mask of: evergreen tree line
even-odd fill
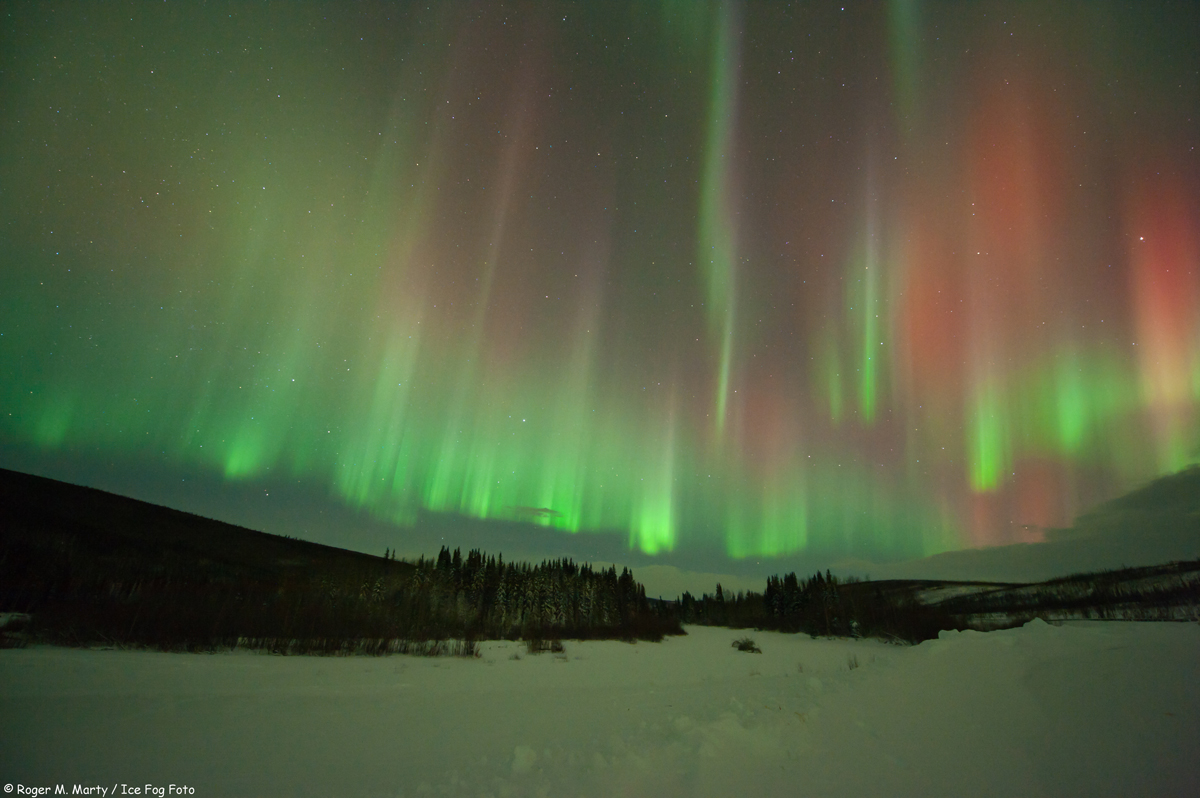
[[[996,589],[960,595],[943,601],[939,605],[944,611],[957,615],[1006,615],[1024,619],[1039,615],[1056,617],[1107,618],[1137,617],[1148,618],[1169,618],[1181,615],[1175,610],[1186,609],[1185,615],[1194,617],[1200,609],[1200,560],[1146,567],[1130,568],[1072,575],[1032,585],[1001,586]]]
[[[841,580],[828,571],[800,579],[795,572],[768,577],[765,591],[728,593],[718,584],[714,595],[703,594],[699,599],[685,592],[679,600],[679,618],[684,623],[789,632],[802,632],[815,636],[867,636],[913,642],[934,638],[941,629],[961,628],[957,621],[936,608],[920,605],[908,593],[889,590],[889,583],[865,582],[853,577]]]
[[[545,560],[538,564],[504,562],[502,556],[488,556],[478,550],[470,550],[464,559],[460,550],[443,547],[436,559],[420,558],[390,598],[402,623],[412,635],[428,637],[453,636],[498,639],[609,638],[659,640],[666,634],[684,633],[671,607],[647,600],[644,588],[626,567],[619,574],[614,567],[598,570],[570,559]]]
[[[704,594],[698,599],[685,592],[680,601],[680,614],[684,623],[799,632],[828,636],[851,635],[857,628],[855,619],[850,617],[843,605],[838,579],[828,571],[824,574],[818,572],[809,579],[798,579],[795,572],[768,577],[765,592],[761,593],[752,591],[727,594],[719,583],[714,595]]]
[[[71,645],[114,644],[189,651],[241,647],[285,652],[342,653],[399,651],[415,642],[490,639],[612,638],[654,640],[683,631],[673,611],[649,600],[628,569],[597,569],[565,559],[534,564],[508,563],[475,550],[466,555],[443,548],[436,559],[421,559],[413,563],[363,555],[344,556],[331,549],[331,556],[304,564],[231,561],[196,557],[192,551],[136,545],[104,535],[59,535],[8,527],[0,540],[0,608],[30,615],[23,628],[0,631],[0,648],[33,640]],[[446,646],[418,647],[411,650],[441,652]]]
[[[1200,560],[1147,567],[1074,575],[1036,584],[980,586],[978,590],[924,603],[919,597],[923,591],[946,583],[897,580],[870,582],[850,577],[842,581],[828,571],[799,579],[795,573],[768,577],[765,592],[726,593],[719,584],[715,593],[697,598],[685,592],[677,604],[682,623],[807,633],[813,636],[866,636],[914,643],[937,637],[941,630],[1008,628],[1021,625],[1033,618],[1085,618],[1168,619],[1195,618],[1200,614]]]

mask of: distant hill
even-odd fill
[[[1072,528],[1051,532],[1050,540],[1069,540],[1119,535],[1126,539],[1143,541],[1149,544],[1195,546],[1200,544],[1200,464],[1174,474],[1161,477],[1144,486],[1103,504],[1079,517]]]
[[[1200,463],[1173,474],[1161,477],[1138,489],[1103,504],[1093,511],[1081,517],[1081,521],[1097,517],[1127,512],[1163,513],[1181,516],[1191,516],[1195,520],[1200,520]]]
[[[947,552],[919,560],[890,564],[845,562],[834,568],[841,573],[870,573],[873,577],[901,579],[978,580],[1001,582],[1039,582],[1073,574],[1200,559],[1200,466],[1193,466],[1177,473],[1161,477],[1138,489],[1103,504],[1078,518],[1071,528],[1047,531],[1046,541]]]

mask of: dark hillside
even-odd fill
[[[273,535],[106,492],[0,468],[0,539],[7,543],[21,538],[53,538],[64,544],[69,540],[94,554],[113,559],[127,557],[135,560],[184,558],[214,570],[251,570],[259,573],[280,572],[319,565],[323,567],[360,568],[380,562],[380,557],[301,540]],[[396,568],[412,568],[398,561]]]
[[[362,637],[367,631],[381,631],[381,625],[347,602],[319,605],[313,601],[320,588],[350,592],[400,579],[415,569],[411,564],[264,533],[84,487],[0,469],[0,611],[31,614],[29,633],[34,639],[71,644],[107,643],[156,645],[166,648],[209,648],[245,637]]]
[[[1135,544],[1129,556],[1134,559],[1144,546],[1154,550],[1157,541],[1168,542],[1174,554],[1163,559],[1190,560],[1200,555],[1200,465],[1195,465],[1176,473],[1161,477],[1140,488],[1103,504],[1078,518],[1072,528],[1050,532],[1049,540],[1086,540],[1104,547],[1121,548],[1121,544]]]
[[[1200,520],[1200,465],[1194,465],[1175,473],[1161,477],[1141,487],[1099,506],[1096,510],[1082,517],[1080,521],[1109,512],[1130,511],[1149,511],[1159,513],[1171,512],[1183,515],[1191,515],[1196,522]]]
[[[259,532],[87,488],[0,469],[0,612],[28,614],[28,628],[15,633],[10,624],[0,641],[12,645],[29,640],[82,645],[98,643],[206,650],[233,646],[328,653],[406,650],[412,642],[495,637],[553,638],[562,636],[654,639],[682,631],[673,615],[651,607],[630,572],[598,571],[563,560],[534,565],[507,564],[473,550],[464,560],[458,551],[414,564]]]

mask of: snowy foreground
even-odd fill
[[[567,642],[565,655],[527,655],[516,642],[486,643],[480,659],[280,657],[245,653],[198,655],[37,648],[0,651],[0,781],[31,786],[75,785],[188,785],[196,796],[246,795],[849,796],[1159,796],[1200,794],[1200,624],[1074,622],[1057,628],[1036,620],[1020,630],[953,633],[915,647],[750,632],[764,653],[741,653],[730,646],[740,631],[691,627],[687,637],[651,643]]]

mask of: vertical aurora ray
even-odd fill
[[[1085,436],[1092,421],[1092,416],[1087,389],[1084,383],[1081,364],[1075,352],[1069,350],[1060,354],[1058,366],[1055,371],[1054,390],[1055,401],[1054,424],[1057,441],[1062,451],[1072,454],[1079,452],[1085,441]]]
[[[727,519],[726,554],[734,558],[786,556],[805,549],[809,541],[808,510],[808,497],[803,470],[795,468],[783,470],[769,482],[758,484],[749,481],[740,486],[735,499],[731,501]]]
[[[675,481],[676,439],[675,403],[673,397],[664,418],[657,424],[658,432],[650,439],[654,441],[650,456],[639,479],[630,529],[630,545],[650,554],[671,551],[675,544],[675,528],[677,521],[675,508],[676,496]]]
[[[495,405],[485,402],[480,406],[479,399],[483,345],[497,272],[506,242],[506,231],[528,135],[530,121],[528,106],[531,85],[528,73],[522,73],[512,104],[516,125],[508,143],[503,147],[498,172],[498,191],[494,192],[490,229],[481,273],[477,278],[471,320],[464,344],[457,356],[458,369],[445,411],[442,436],[435,452],[433,474],[424,487],[423,502],[427,508],[441,511],[468,512],[492,506],[493,459],[471,445],[475,436],[480,435],[487,441]],[[528,466],[521,462],[511,473],[528,472]]]
[[[843,412],[843,382],[842,373],[843,367],[839,351],[838,336],[830,329],[823,334],[823,345],[820,350],[820,362],[816,381],[823,386],[822,396],[828,415],[835,427],[840,423]]]
[[[975,492],[991,492],[1000,487],[1011,460],[1006,414],[1001,390],[991,378],[984,378],[978,382],[975,395],[971,403],[968,432],[968,458],[970,485]]]
[[[893,93],[896,98],[898,123],[906,141],[915,139],[918,130],[919,50],[921,32],[920,28],[918,0],[888,0],[887,7],[889,49],[892,77]]]
[[[585,503],[589,481],[589,463],[594,459],[588,455],[596,449],[592,439],[593,425],[590,421],[589,402],[596,392],[595,381],[596,342],[599,338],[601,301],[597,290],[584,292],[580,300],[583,305],[579,314],[568,362],[560,383],[556,412],[557,437],[554,455],[546,463],[542,481],[543,505],[554,508],[560,520],[558,526],[573,533],[585,526]]]
[[[1137,409],[1136,387],[1129,382],[1127,368],[1113,352],[1097,351],[1086,357],[1074,346],[1063,346],[1061,350],[1017,377],[1013,402],[1020,404],[1021,448],[1038,456],[1058,458],[1073,462],[1085,462],[1104,446],[1106,430]]]
[[[860,416],[864,422],[869,424],[875,420],[877,396],[878,360],[880,356],[879,327],[877,309],[877,284],[880,265],[875,257],[868,257],[863,276],[863,318],[860,360],[859,403]]]
[[[1159,469],[1174,471],[1200,458],[1200,440],[1196,433],[1197,413],[1194,380],[1200,335],[1200,235],[1195,226],[1200,204],[1188,197],[1176,180],[1144,177],[1132,192],[1127,225],[1136,326],[1142,404],[1149,415]]]
[[[734,216],[732,186],[735,157],[733,141],[737,108],[738,43],[733,4],[722,1],[715,30],[710,69],[710,85],[700,192],[698,261],[704,285],[710,334],[716,344],[717,366],[715,410],[715,425],[719,437],[725,428],[732,372],[736,299],[737,228]]]
[[[429,100],[414,109],[408,97],[416,94],[421,68],[413,66],[401,73],[402,99],[392,101],[385,132],[386,141],[376,149],[363,203],[361,228],[355,242],[355,260],[378,275],[366,288],[373,314],[360,320],[364,327],[359,334],[367,341],[348,399],[360,402],[354,414],[363,421],[347,432],[347,447],[340,453],[334,481],[340,495],[353,506],[371,508],[377,515],[399,523],[412,522],[420,505],[417,495],[425,445],[414,410],[416,382],[428,379],[421,366],[429,286],[418,259],[428,256],[432,197],[442,158],[434,138],[422,133],[420,111],[431,113]]]
[[[875,420],[879,381],[884,350],[881,334],[880,314],[882,310],[879,284],[883,267],[880,251],[877,211],[874,196],[874,179],[868,182],[867,200],[867,212],[862,269],[857,281],[862,289],[854,301],[859,309],[860,322],[858,400],[859,414],[862,422],[869,425]],[[868,170],[873,171],[874,167],[872,162]]]
[[[362,392],[371,397],[368,407],[363,410],[365,421],[358,438],[351,443],[352,457],[344,460],[336,476],[336,483],[341,496],[352,505],[376,507],[386,518],[411,520],[416,514],[410,487],[413,482],[411,455],[414,433],[409,427],[409,414],[420,344],[418,319],[409,318],[411,332],[405,336],[403,325],[395,327],[384,344],[371,385]]]
[[[881,297],[884,270],[873,209],[868,211],[863,237],[853,245],[843,271],[842,315],[827,323],[822,333],[818,359],[814,357],[815,380],[821,389],[822,403],[835,427],[841,422],[848,394],[860,425],[869,426],[875,422],[880,398],[880,384],[884,372],[885,350],[883,339],[885,326],[886,304]]]

